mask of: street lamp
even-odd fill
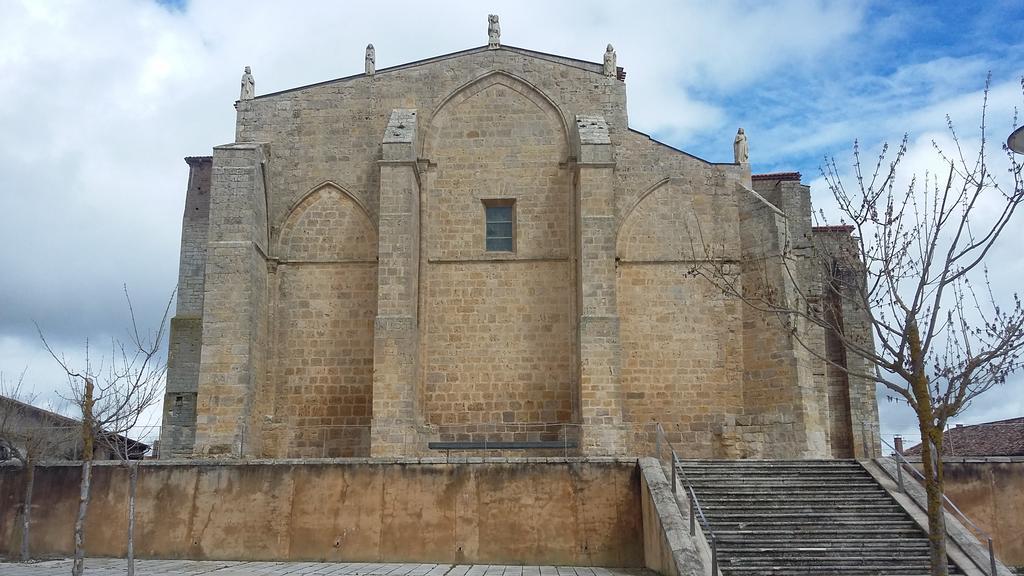
[[[1024,154],[1024,124],[1012,132],[1007,141],[1007,145],[1009,149],[1018,154]]]

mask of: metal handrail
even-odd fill
[[[972,521],[943,493],[941,496],[945,504],[955,513],[957,517],[974,531],[976,535],[979,535],[987,541],[990,564],[990,572],[991,576],[997,576],[997,569],[993,543],[993,538],[985,531],[980,528]],[[897,479],[900,491],[906,493],[902,473],[903,466],[906,465],[911,472],[919,478],[922,482],[926,482],[925,476],[918,470],[898,451],[883,438],[879,437],[882,443],[891,450],[896,459]]]
[[[669,440],[660,422],[656,422],[655,451],[657,458],[661,460],[661,446],[662,440],[668,446],[671,456],[671,487],[673,495],[677,497],[677,470],[682,473],[682,477],[689,504],[689,527],[691,536],[696,536],[696,521],[699,521],[711,548],[711,575],[718,575],[717,538],[705,516],[696,494],[684,471],[678,469],[678,463],[680,459],[675,449]]]

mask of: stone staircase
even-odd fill
[[[892,498],[855,460],[790,461],[742,460],[729,461],[683,460],[679,462],[680,482],[684,474],[692,485],[709,523],[717,538],[719,566],[723,576],[770,575],[927,575],[929,571],[927,535]],[[950,574],[962,574],[951,562]]]

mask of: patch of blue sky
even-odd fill
[[[154,0],[157,4],[169,10],[174,11],[185,11],[187,8],[188,0]]]

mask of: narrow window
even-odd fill
[[[514,200],[501,199],[503,200],[484,200],[485,216],[485,245],[486,251],[503,252],[513,252],[515,248],[514,236],[515,222],[515,207]]]

